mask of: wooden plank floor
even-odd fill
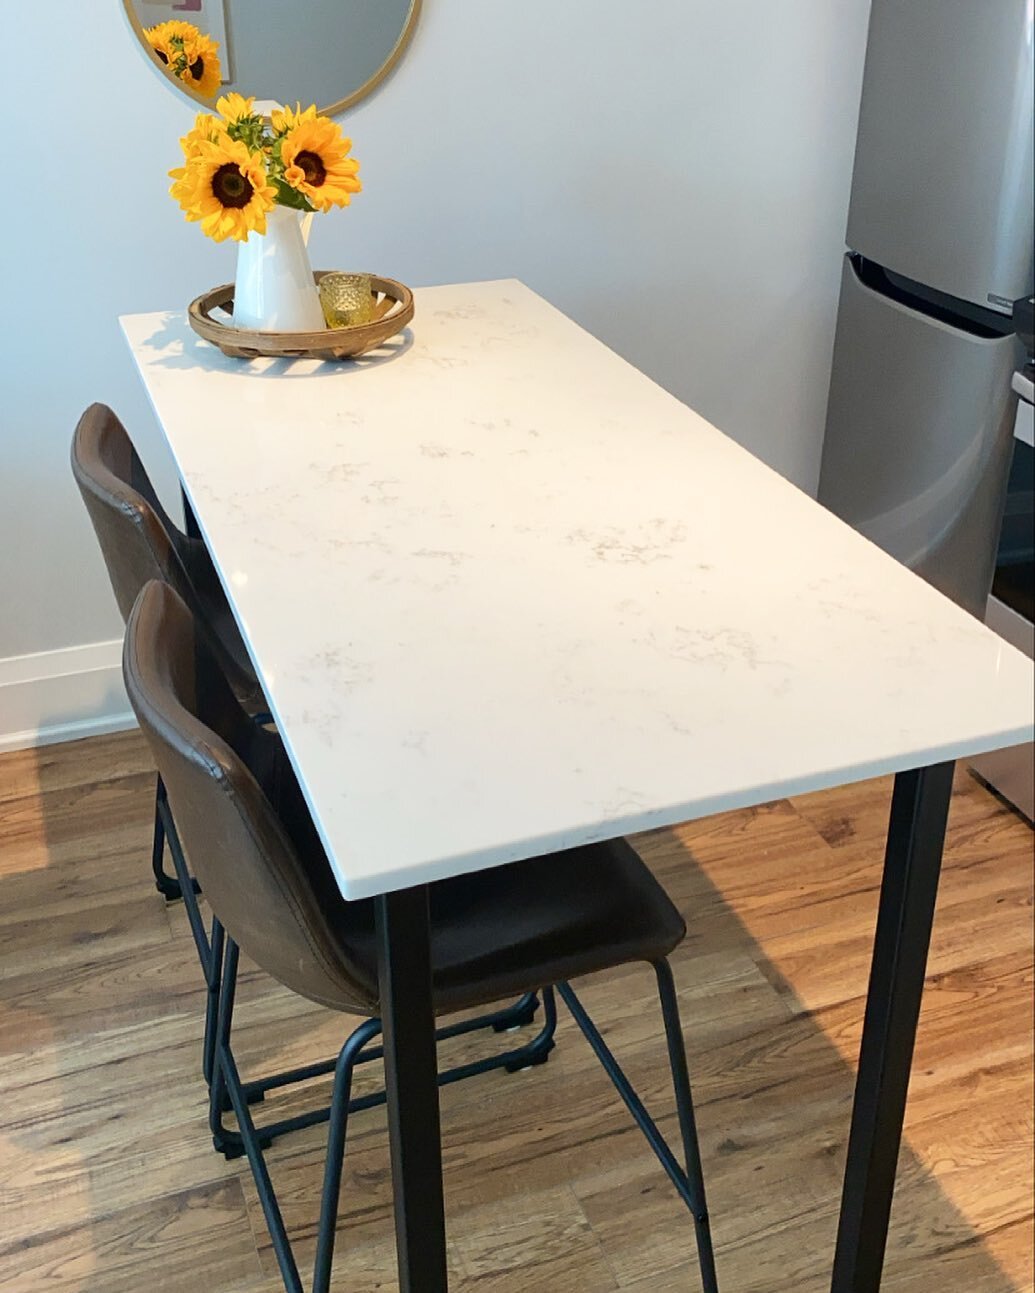
[[[199,1066],[203,995],[182,908],[165,906],[149,884],[150,763],[139,736],[129,733],[0,757],[0,1288],[7,1293],[277,1293],[276,1267],[248,1170],[211,1152]],[[689,1047],[723,1289],[731,1293],[826,1293],[890,784],[877,782],[720,817],[636,841],[687,918],[691,933],[674,959]],[[959,774],[884,1287],[891,1293],[1028,1293],[1032,1288],[1032,833],[964,771]],[[442,1101],[452,1287],[459,1292],[680,1293],[699,1288],[688,1218],[563,1010],[558,1046],[547,1067],[509,1077],[494,1073],[446,1089]],[[355,1116],[348,1143],[335,1290],[363,1293],[395,1289],[388,1155],[383,1110]],[[663,1038],[649,971],[632,966],[587,982],[583,997],[669,1131],[673,1129]],[[297,1000],[248,967],[240,995],[238,1043],[245,1072],[333,1053],[349,1022]],[[268,1156],[302,1263],[310,1262],[322,1162],[322,1128],[284,1139]],[[485,1038],[450,1043],[447,1058],[474,1054]]]

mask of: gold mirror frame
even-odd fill
[[[364,83],[350,94],[328,105],[316,105],[322,115],[336,116],[372,93],[388,76],[400,60],[415,31],[424,0],[410,0],[410,6],[406,21],[398,39],[381,67]],[[206,98],[177,78],[169,76],[165,67],[155,54],[146,38],[143,27],[133,7],[133,0],[123,0],[124,10],[142,51],[149,59],[167,84],[201,106],[213,111],[215,98]]]

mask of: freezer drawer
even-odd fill
[[[894,272],[959,299],[1009,312],[1011,302],[1032,292],[1033,186],[1033,57],[1031,0],[873,0],[847,236],[848,246]]]
[[[981,337],[928,316],[878,292],[861,281],[850,257],[845,257],[819,491],[819,501],[973,613],[982,616],[990,586],[1011,454],[1015,395],[1011,389],[1011,374],[1023,358],[1016,337]]]

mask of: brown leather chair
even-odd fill
[[[268,707],[203,541],[180,531],[164,509],[123,424],[108,406],[95,402],[80,417],[71,445],[71,466],[99,542],[119,610],[126,620],[144,584],[155,579],[167,582],[190,607],[202,627],[221,676],[228,679],[237,698],[256,724],[269,720]],[[208,993],[207,1038],[214,1034],[222,958],[222,933],[216,921],[209,936],[196,899],[198,884],[189,872],[160,773],[156,781],[152,866],[156,887],[169,902],[183,898]],[[211,1047],[207,1043],[203,1051],[204,1075],[210,1081]],[[167,874],[164,864],[167,845],[175,874]]]
[[[211,646],[221,668],[243,705],[261,720],[268,708],[204,543],[181,532],[164,509],[123,424],[109,407],[96,402],[83,413],[74,433],[71,451],[71,466],[98,539],[118,606],[125,621],[143,585],[151,579],[163,580],[176,590],[211,635]],[[157,788],[152,863],[157,887],[170,901],[183,895],[180,879],[164,872],[166,832],[165,792],[159,776]],[[169,832],[171,848],[175,848],[173,832]]]
[[[199,693],[195,670],[214,667],[185,602],[167,584],[149,583],[129,616],[123,661],[126,689],[168,789],[184,847],[226,938],[209,1114],[216,1147],[230,1156],[247,1152],[287,1290],[301,1293],[302,1285],[262,1154],[275,1135],[330,1119],[313,1293],[326,1293],[330,1275],[348,1113],[384,1100],[383,1094],[349,1102],[354,1065],[378,1056],[379,1002],[373,902],[343,900],[278,735],[251,722],[228,684],[216,678]],[[685,923],[653,876],[625,841],[611,841],[506,865],[430,886],[431,946],[435,1010],[441,1015],[524,993],[515,1007],[439,1029],[439,1038],[484,1027],[504,1028],[532,1017],[542,992],[545,1023],[538,1036],[517,1049],[439,1075],[443,1083],[495,1068],[513,1069],[544,1062],[555,1042],[555,984],[694,1216],[705,1290],[716,1291],[714,1263],[678,1007],[667,957],[685,935]],[[680,1166],[566,979],[640,959],[654,966],[660,992],[686,1163]],[[333,1060],[255,1082],[241,1081],[230,1042],[238,948],[281,983],[310,1000],[339,1011],[367,1016]],[[256,1128],[248,1106],[268,1091],[333,1069],[335,1078],[330,1108]],[[232,1106],[241,1128],[235,1133],[223,1127],[222,1113]]]

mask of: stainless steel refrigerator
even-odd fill
[[[1024,359],[1011,322],[1012,303],[1033,293],[1033,0],[873,0],[871,16],[818,499],[966,608],[983,615],[990,582],[1009,465],[1015,400],[1010,377]]]

